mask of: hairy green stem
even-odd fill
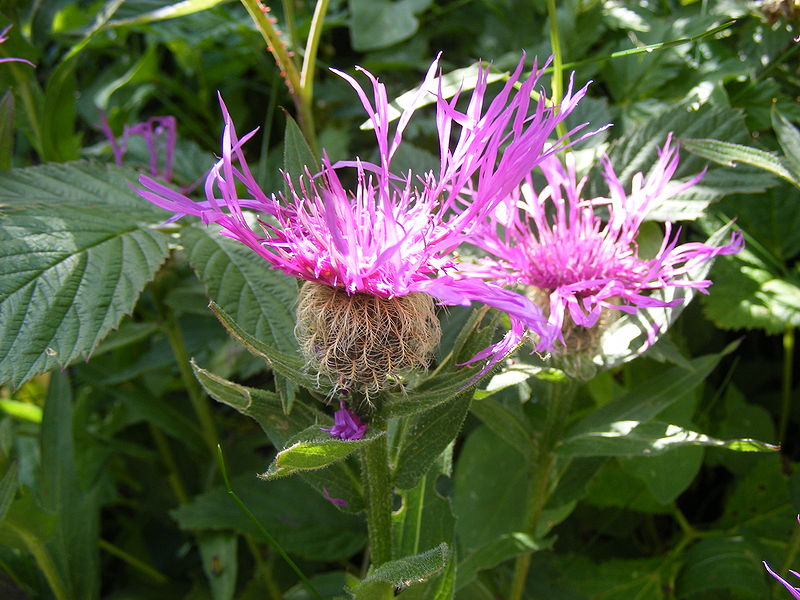
[[[782,446],[785,440],[791,410],[792,400],[793,373],[795,332],[793,326],[788,326],[783,337],[783,348],[784,354],[782,384],[782,393],[781,412],[779,424],[779,432],[778,439]]]
[[[365,498],[369,548],[372,565],[377,566],[391,560],[392,545],[391,540],[391,509],[392,491],[388,460],[387,442],[385,436],[380,436],[361,450],[362,466],[362,478]],[[375,418],[371,424],[373,429],[385,429],[385,422]]]
[[[552,101],[554,105],[559,105],[563,96],[563,59],[561,49],[556,4],[555,0],[547,0],[547,7],[549,22],[549,28],[552,52],[553,52],[553,62],[551,83],[552,93]],[[556,130],[559,138],[566,136],[566,127],[563,121],[558,123]]]

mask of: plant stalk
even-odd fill
[[[267,44],[268,49],[274,57],[296,106],[299,125],[312,151],[317,147],[310,102],[305,102],[303,98],[303,86],[300,75],[283,42],[276,27],[262,9],[262,4],[257,0],[241,0]]]
[[[547,396],[541,399],[546,403],[547,413],[545,425],[532,446],[528,461],[528,486],[526,498],[525,532],[535,539],[541,516],[547,503],[551,489],[551,478],[556,462],[556,458],[552,451],[561,439],[576,388],[575,382],[571,381],[549,384]],[[532,554],[529,552],[518,557],[515,562],[514,572],[508,599],[513,600],[520,600],[524,597],[525,585],[529,572]]]
[[[372,565],[378,566],[391,560],[392,545],[391,540],[391,508],[392,490],[386,438],[381,436],[361,450],[362,466],[362,478],[365,497],[369,547]],[[385,430],[386,422],[375,418],[371,424],[372,428]]]
[[[211,458],[216,456],[217,448],[219,443],[214,423],[208,403],[199,383],[192,372],[182,333],[177,319],[173,311],[167,307],[166,316],[162,325],[179,368],[181,377],[201,426],[202,435],[209,449]]]

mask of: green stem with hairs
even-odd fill
[[[549,22],[549,28],[552,52],[553,52],[553,62],[551,82],[552,94],[552,104],[559,105],[563,96],[563,59],[561,49],[556,4],[555,0],[547,0],[547,7]],[[567,132],[565,125],[563,121],[558,123],[556,130],[559,138],[563,138]]]
[[[362,477],[366,508],[369,550],[372,564],[378,566],[391,560],[392,545],[391,538],[391,511],[392,489],[388,458],[387,442],[385,436],[380,436],[361,450],[362,468]],[[372,430],[386,430],[386,422],[376,417],[371,424]]]

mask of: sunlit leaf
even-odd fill
[[[89,355],[112,329],[118,326],[123,316],[131,312],[145,284],[152,279],[168,253],[167,236],[151,228],[163,219],[163,214],[135,195],[126,182],[135,176],[131,171],[85,163],[51,165],[0,172],[0,363],[0,381],[9,382],[15,387],[32,376],[56,366],[64,366],[79,357]]]

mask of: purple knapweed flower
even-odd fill
[[[25,59],[13,57],[9,57],[7,58],[0,58],[0,63],[9,62],[20,62],[25,63],[33,67],[36,67],[33,63]],[[0,45],[8,40],[8,33],[12,27],[12,25],[9,25],[0,32]]]
[[[340,408],[334,414],[334,425],[330,428],[321,428],[322,431],[328,432],[331,436],[340,438],[344,440],[358,440],[362,438],[368,426],[362,422],[357,415],[346,407],[346,403],[342,400],[340,403]]]
[[[322,490],[324,498],[336,506],[343,507],[348,505],[348,502],[342,499],[331,496],[326,487],[323,485]]]
[[[552,337],[540,341],[540,347],[565,346],[565,331],[575,327],[593,328],[607,309],[634,314],[639,308],[674,306],[682,300],[666,302],[648,295],[654,290],[672,287],[691,287],[704,293],[711,280],[692,281],[683,277],[696,266],[717,255],[737,253],[743,246],[742,234],[734,232],[728,244],[717,247],[701,243],[678,244],[679,229],[674,232],[671,223],[666,222],[664,238],[655,256],[648,258],[639,257],[636,239],[649,208],[693,185],[702,177],[702,173],[679,185],[669,185],[680,159],[670,135],[659,153],[659,159],[647,178],[638,172],[633,178],[631,192],[627,193],[607,159],[603,160],[604,174],[610,193],[608,198],[583,199],[582,192],[586,179],[578,181],[573,163],[568,155],[566,169],[556,156],[547,157],[539,166],[548,184],[537,193],[530,178],[517,190],[484,222],[475,243],[493,256],[473,268],[472,273],[506,284],[523,285],[534,291],[528,295],[539,300],[551,326],[544,334]],[[506,343],[512,345],[520,342],[524,331],[518,324],[508,334]]]
[[[795,587],[784,579],[771,569],[771,567],[764,560],[763,564],[769,574],[782,584],[785,588],[791,592],[793,598],[800,600],[800,587]],[[800,573],[790,570],[791,575],[800,579]],[[800,523],[800,514],[797,518],[799,525]]]
[[[116,164],[121,166],[127,149],[128,140],[134,136],[139,136],[145,141],[149,156],[149,174],[170,181],[172,174],[177,136],[177,119],[173,116],[157,116],[131,126],[126,125],[121,136],[117,138],[111,129],[105,114],[101,114],[101,120],[100,127],[110,144],[114,158]],[[163,147],[163,164],[159,170],[159,165],[161,156],[160,147]]]
[[[400,175],[391,171],[391,164],[416,105],[414,101],[403,111],[392,134],[389,127],[389,103],[385,87],[371,74],[361,69],[372,85],[372,100],[351,76],[335,71],[354,88],[372,123],[380,159],[377,164],[358,160],[333,163],[324,158],[321,171],[296,180],[286,175],[288,196],[279,198],[262,192],[244,158],[243,145],[255,134],[255,130],[239,138],[225,104],[220,100],[225,125],[222,140],[222,155],[205,180],[206,201],[197,202],[143,175],[138,194],[180,217],[191,214],[222,227],[221,233],[245,244],[274,267],[296,277],[352,296],[360,294],[388,300],[424,293],[449,304],[467,304],[475,300],[516,313],[515,321],[538,333],[544,321],[533,302],[478,278],[459,279],[452,276],[456,267],[449,254],[472,234],[472,229],[509,195],[544,157],[554,154],[563,139],[548,147],[547,140],[585,94],[586,87],[574,92],[571,83],[559,106],[546,106],[543,93],[535,104],[530,95],[543,71],[536,68],[523,82],[524,56],[499,93],[485,106],[489,68],[480,68],[477,83],[463,113],[457,109],[458,96],[445,100],[439,80],[436,101],[440,164],[438,170]],[[357,389],[371,377],[370,388],[379,389],[387,374],[363,373],[354,366],[336,385]],[[436,88],[437,60],[431,66],[417,96]],[[355,186],[346,189],[338,175],[344,169],[355,169]],[[426,348],[417,352],[404,344],[395,355],[429,354]],[[251,211],[261,214],[256,231],[246,213]],[[490,353],[496,363],[504,346],[497,346]],[[324,344],[309,341],[310,354]],[[337,362],[326,355],[319,362]],[[240,198],[239,183],[247,195]],[[396,366],[394,356],[386,360]],[[343,350],[340,356],[353,354]]]

